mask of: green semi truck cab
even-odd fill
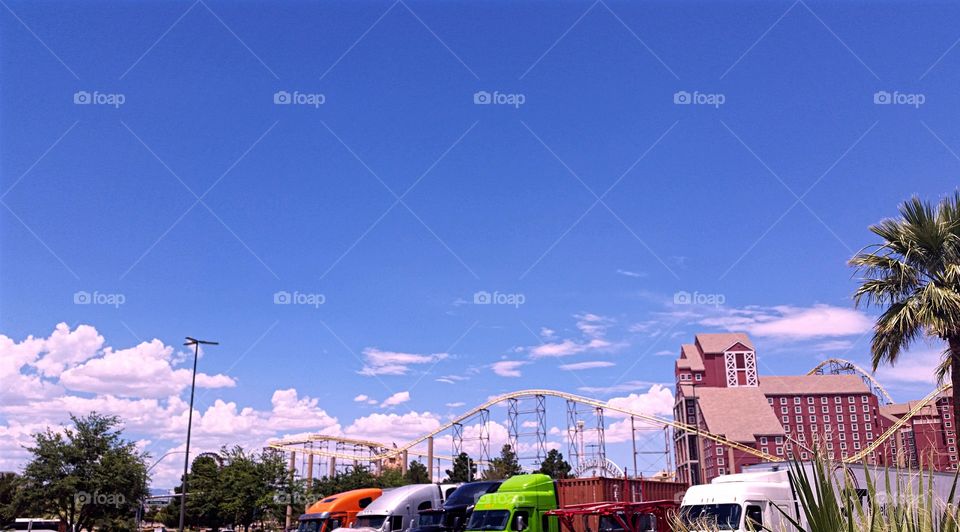
[[[549,511],[558,508],[558,500],[554,482],[549,476],[541,474],[526,474],[515,476],[503,482],[497,491],[483,495],[477,502],[466,528],[466,532],[559,532],[559,526],[557,517],[544,515]]]

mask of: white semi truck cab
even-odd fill
[[[796,501],[791,489],[787,468],[776,470],[749,472],[718,477],[709,484],[692,486],[685,492],[680,509],[681,517],[693,531],[699,525],[711,530],[740,531],[761,530],[765,527],[772,530],[791,529],[776,505],[796,519],[797,513]]]

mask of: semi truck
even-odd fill
[[[418,519],[417,528],[412,532],[463,532],[477,502],[485,494],[495,492],[501,485],[501,481],[479,481],[462,484],[446,497],[442,507],[421,511]]]
[[[467,532],[489,532],[498,531],[525,532],[559,532],[557,517],[548,516],[547,512],[558,508],[558,500],[554,482],[549,476],[541,474],[525,474],[511,477],[503,482],[496,492],[485,494],[479,498],[466,526]]]
[[[358,513],[367,507],[382,495],[383,490],[376,488],[363,488],[349,491],[329,496],[318,501],[307,508],[306,512],[299,517],[297,532],[331,532],[337,528],[346,528],[352,526]]]
[[[712,530],[747,532],[753,530],[796,530],[784,516],[783,511],[806,527],[805,517],[790,481],[791,464],[779,462],[759,464],[744,468],[744,473],[717,476],[710,484],[692,486],[685,492],[680,509],[680,518],[691,530],[706,524]],[[898,501],[898,493],[886,492],[886,471],[880,467],[867,467],[860,465],[846,465],[842,471],[834,470],[833,481],[836,494],[850,489],[866,508],[867,476],[872,479],[876,491],[875,500]],[[915,495],[920,493],[932,479],[933,500],[944,501],[949,497],[954,481],[953,474],[923,472],[922,487],[920,473],[890,472],[892,489]],[[798,464],[812,481],[815,467],[812,462]]]
[[[384,490],[381,496],[357,513],[351,532],[359,530],[366,532],[398,532],[410,530],[416,525],[418,513],[433,508],[442,507],[445,493],[452,492],[456,486],[432,484],[415,484]]]

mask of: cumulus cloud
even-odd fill
[[[491,370],[497,375],[504,377],[519,377],[523,375],[518,368],[529,363],[525,361],[509,360],[505,360],[503,361],[498,361],[491,365]]]
[[[364,349],[363,353],[364,359],[364,365],[358,373],[367,376],[394,375],[404,375],[409,372],[410,366],[433,363],[448,358],[449,353],[419,354],[385,351],[373,347]]]
[[[576,314],[576,327],[583,338],[576,338],[556,339],[556,334],[551,330],[549,336],[541,335],[548,340],[539,345],[528,348],[530,357],[534,359],[557,357],[564,357],[587,352],[600,351],[610,351],[619,346],[605,338],[608,328],[614,323],[613,319],[591,313]]]
[[[412,411],[404,414],[389,413],[391,414],[376,413],[355,419],[343,432],[349,437],[382,441],[385,435],[389,435],[394,442],[404,442],[436,429],[441,425],[440,421],[438,416],[429,412],[420,413]]]
[[[393,394],[381,403],[380,407],[389,407],[396,406],[400,404],[404,403],[410,400],[410,395],[409,391],[401,391]]]
[[[132,348],[115,351],[109,347],[103,350],[103,356],[90,359],[83,363],[63,371],[59,382],[66,388],[77,391],[95,393],[107,393],[124,396],[160,398],[178,394],[191,384],[192,370],[183,368],[175,370],[172,366],[173,347],[165,346],[158,338],[149,342],[144,342]],[[222,374],[212,375],[197,372],[196,382],[197,388],[213,388],[232,387],[236,384],[233,379]]]

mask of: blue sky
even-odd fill
[[[221,341],[200,362],[211,379],[196,405],[202,413],[217,403],[277,414],[276,390],[295,390],[305,420],[320,411],[337,422],[279,424],[278,434],[348,427],[373,415],[441,418],[496,394],[520,388],[549,387],[604,397],[647,397],[651,383],[671,383],[674,353],[698,331],[745,330],[753,334],[765,373],[798,373],[831,355],[867,361],[869,315],[851,309],[854,281],[845,261],[872,239],[866,228],[913,194],[933,200],[956,188],[960,145],[958,7],[948,4],[738,2],[454,3],[423,2],[231,3],[195,2],[4,3],[0,55],[0,325],[9,359],[22,355],[4,376],[51,389],[35,396],[10,393],[0,411],[1,428],[17,438],[30,431],[25,412],[45,412],[37,422],[59,423],[65,396],[128,413],[156,407],[174,417],[183,413],[184,386],[117,394],[118,382],[146,378],[141,364],[98,374],[90,362],[154,339],[173,349],[134,350],[171,372],[185,367],[177,351],[186,334]],[[937,345],[921,345],[902,371],[882,373],[897,399],[921,397]],[[133,430],[156,455],[176,446],[175,430],[142,423]],[[46,345],[24,346],[26,337],[48,338],[60,322],[78,334],[71,356]],[[317,106],[273,103],[279,92],[318,100]],[[480,90],[522,105],[474,104]],[[679,291],[699,294],[707,304],[675,305]],[[478,291],[520,304],[474,304]],[[283,294],[316,304],[274,304]],[[381,406],[386,397],[405,392],[410,400]],[[436,381],[451,374],[467,378],[453,384]],[[4,466],[15,467],[22,454],[13,451]],[[64,364],[42,364],[52,350]],[[227,439],[211,429],[208,446]],[[119,105],[74,103],[87,97]],[[681,103],[685,97],[720,104]]]

